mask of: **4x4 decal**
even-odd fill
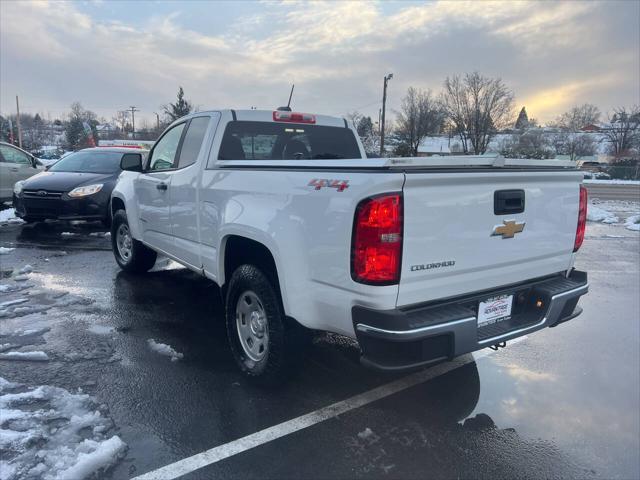
[[[336,188],[338,192],[342,192],[349,187],[349,180],[321,179],[312,179],[308,184],[308,186],[314,186],[315,190],[319,190],[324,187],[331,188]]]

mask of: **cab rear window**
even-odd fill
[[[357,142],[352,131],[346,128],[303,124],[239,121],[234,121],[227,124],[218,157],[219,160],[279,160],[338,159],[357,158],[361,157]]]

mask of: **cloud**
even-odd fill
[[[365,104],[364,112],[376,116],[383,75],[393,71],[389,101],[390,109],[397,108],[404,90],[410,85],[438,90],[446,76],[473,70],[503,78],[532,115],[543,121],[552,119],[572,104],[590,101],[606,110],[614,105],[637,103],[640,65],[638,59],[638,4],[604,2],[431,2],[422,5],[345,2],[265,2],[253,5],[252,13],[234,16],[234,5],[217,3],[209,15],[224,16],[226,28],[216,30],[188,25],[189,4],[170,4],[175,11],[141,20],[134,15],[108,20],[101,13],[108,5],[81,11],[76,3],[2,2],[0,55],[1,109],[8,110],[16,93],[24,97],[27,108],[59,115],[75,99],[106,117],[135,102],[147,117],[175,96],[178,85],[182,85],[190,99],[203,108],[232,106],[272,108],[285,99],[290,83],[296,82],[294,105],[303,110],[341,115]]]

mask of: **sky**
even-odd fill
[[[286,103],[291,85],[295,83],[293,110],[342,116],[357,110],[378,120],[384,74],[393,73],[388,92],[388,108],[392,118],[409,86],[440,92],[445,77],[477,71],[488,77],[500,77],[515,93],[517,110],[525,105],[530,116],[545,124],[575,104],[594,103],[605,113],[615,107],[640,104],[640,2],[633,0],[551,2],[463,1],[394,2],[204,1],[106,1],[50,2],[0,1],[0,113],[15,113],[15,95],[20,95],[21,111],[59,118],[69,111],[69,105],[75,101],[109,120],[119,111],[135,105],[140,111],[135,118],[152,122],[163,104],[174,101],[179,85],[198,109],[249,108],[273,109]]]

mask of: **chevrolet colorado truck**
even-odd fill
[[[570,161],[525,160],[488,156],[393,158],[367,158],[356,133],[344,119],[288,111],[224,110],[194,113],[170,124],[145,158],[135,152],[122,157],[122,172],[111,198],[113,252],[120,267],[129,272],[145,272],[152,267],[159,253],[218,283],[224,298],[228,337],[234,357],[244,374],[267,383],[282,381],[296,361],[303,335],[308,329],[332,332],[357,339],[365,365],[393,371],[413,369],[504,342],[546,327],[554,327],[582,313],[577,300],[588,291],[587,274],[573,268],[575,254],[584,240],[587,200],[581,174]]]

